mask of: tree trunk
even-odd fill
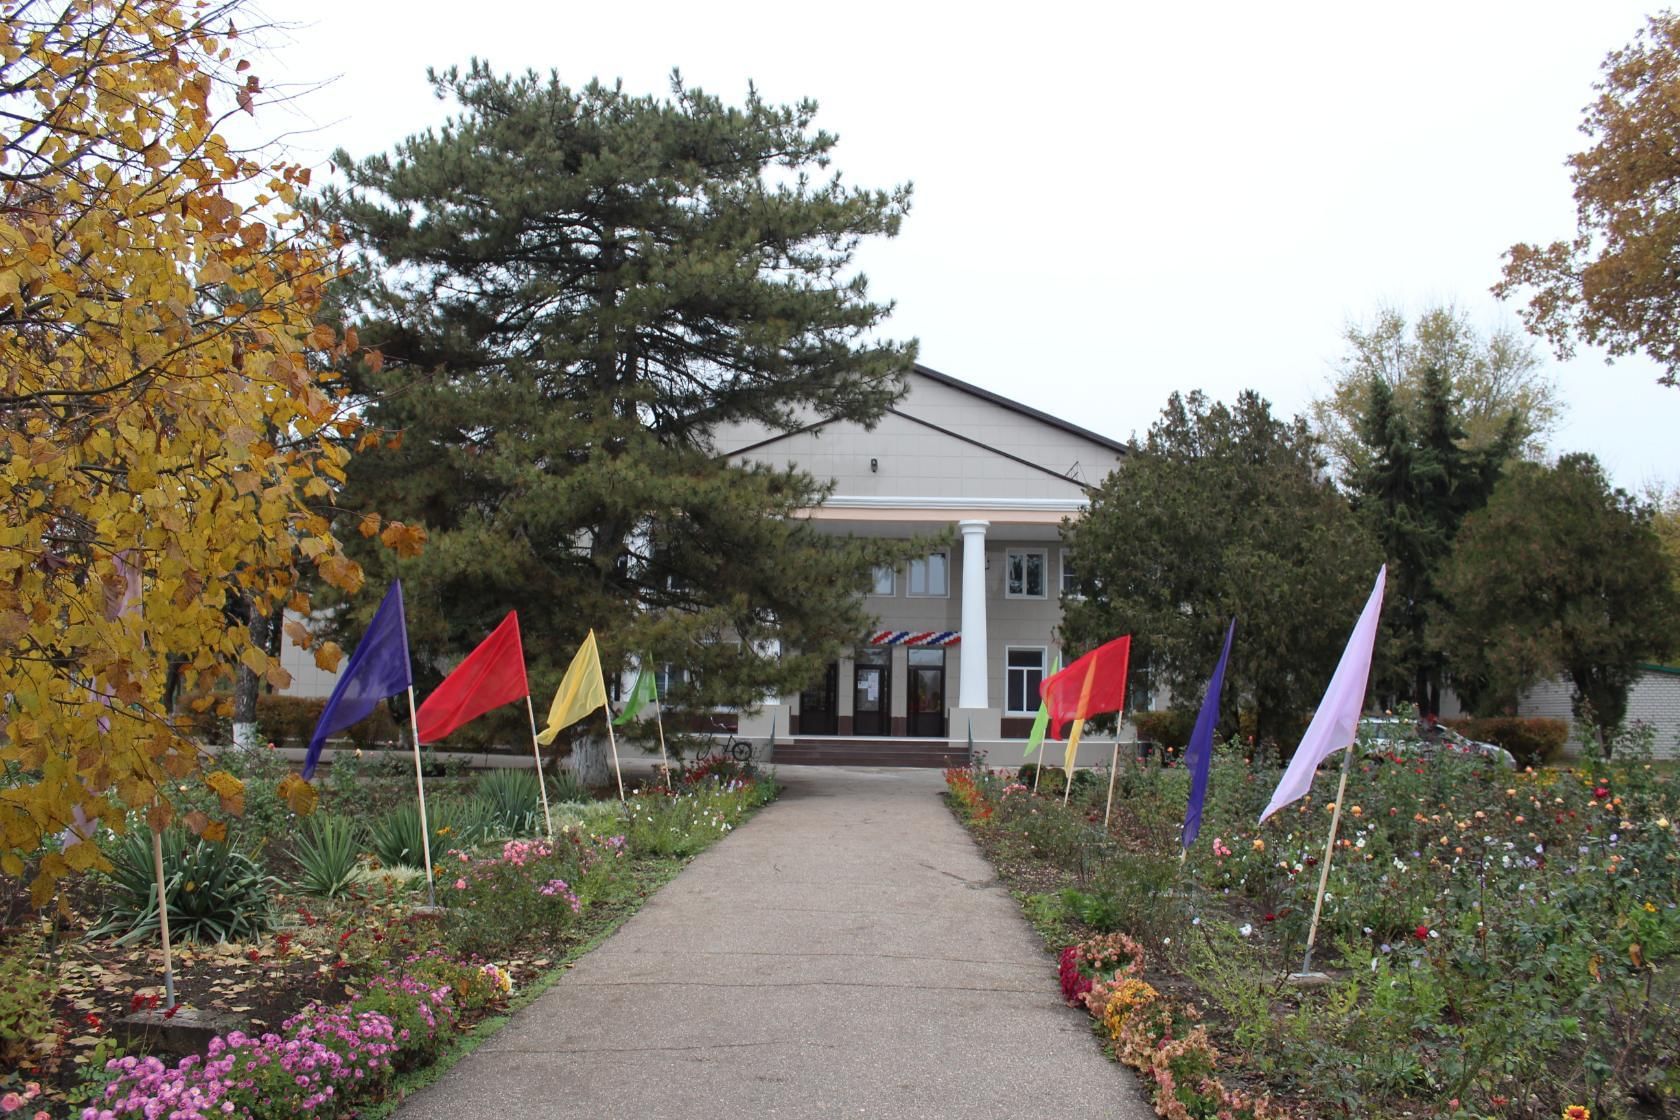
[[[242,662],[237,669],[234,693],[234,711],[232,725],[233,746],[243,750],[259,747],[260,730],[256,719],[257,698],[264,683]],[[249,612],[249,627],[253,644],[266,652],[270,651],[274,639],[278,636],[280,628],[270,616],[254,609]]]
[[[611,755],[608,744],[604,738],[586,737],[575,741],[570,758],[570,766],[580,784],[588,788],[597,788],[615,784],[611,761]]]

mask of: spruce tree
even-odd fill
[[[443,128],[404,139],[392,155],[336,156],[350,186],[323,201],[369,265],[345,302],[385,361],[356,375],[370,426],[400,435],[351,471],[341,502],[351,518],[372,509],[425,525],[429,544],[415,559],[384,562],[409,588],[409,626],[418,672],[468,648],[508,609],[517,606],[539,696],[591,627],[597,632],[609,676],[626,655],[647,655],[689,671],[679,702],[748,705],[769,692],[793,692],[871,624],[860,603],[875,565],[894,562],[907,546],[826,533],[798,515],[823,499],[826,484],[796,469],[763,466],[719,454],[719,429],[747,422],[785,431],[829,418],[872,424],[902,392],[915,347],[876,336],[892,305],[873,301],[851,258],[863,238],[895,235],[909,204],[909,186],[860,191],[827,171],[836,137],[813,127],[814,102],[772,107],[752,91],[734,107],[674,79],[668,100],[594,82],[574,91],[554,76],[500,76],[478,61],[428,77],[460,110]]]

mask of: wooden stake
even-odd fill
[[[165,1010],[173,1009],[176,1002],[172,964],[171,941],[163,861],[161,832],[155,826],[152,830],[153,858],[157,889],[157,903],[163,955],[163,964],[165,987]]]
[[[667,788],[672,788],[670,771],[662,723],[662,701],[657,694],[657,684],[655,683],[654,690],[656,725],[658,732],[662,762]]]
[[[1336,800],[1333,807],[1332,820],[1314,909],[1309,929],[1302,970],[1303,975],[1311,972],[1311,959],[1331,862],[1355,744],[1349,743],[1345,755]]]
[[[545,820],[546,833],[549,840],[553,841],[553,829],[549,803],[546,794],[546,780],[543,772],[532,703],[529,693],[527,693],[527,707],[532,735],[533,749],[538,783]]]
[[[420,828],[428,894],[428,907],[436,907],[435,886],[430,848],[430,836],[424,789],[421,754],[413,687],[411,683],[407,690],[414,744],[414,756],[419,805]]]

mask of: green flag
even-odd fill
[[[657,701],[653,674],[644,667],[639,670],[638,677],[629,695],[625,700],[623,709],[619,715],[612,720],[613,726],[621,726],[636,718],[639,711],[648,701]]]
[[[1024,753],[1027,758],[1040,749],[1048,729],[1049,719],[1049,711],[1045,702],[1041,700],[1040,706],[1029,734],[1028,743]],[[1051,675],[1059,671],[1061,666],[1059,654],[1053,663]]]

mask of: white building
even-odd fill
[[[1060,523],[1088,508],[1087,491],[1118,465],[1127,450],[1122,443],[925,367],[917,365],[908,376],[908,392],[874,428],[819,418],[788,434],[738,424],[715,432],[714,446],[720,455],[782,467],[790,463],[836,484],[831,497],[808,515],[825,531],[881,537],[949,535],[950,544],[892,571],[882,571],[866,604],[879,622],[811,688],[742,721],[742,734],[762,737],[774,721],[780,745],[822,743],[866,757],[887,740],[940,741],[965,750],[970,736],[995,765],[1017,762],[1038,704],[1038,686],[1058,652],[1060,597],[1072,576],[1060,539]],[[1094,742],[1081,752],[1081,763],[1108,757],[1110,742]]]

